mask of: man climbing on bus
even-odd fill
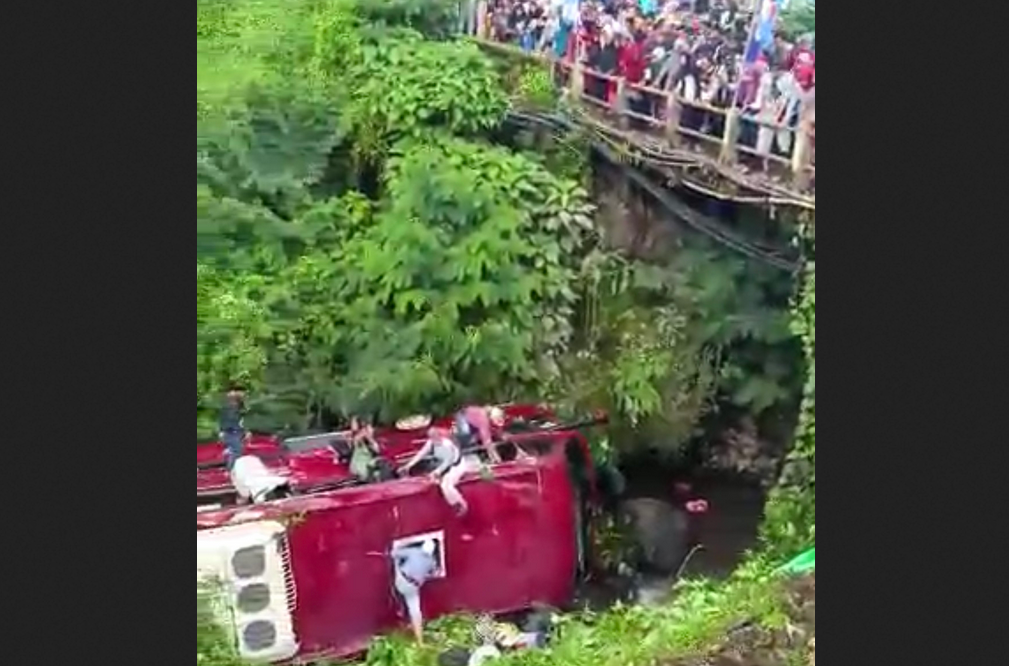
[[[492,464],[500,464],[503,460],[497,447],[508,440],[503,431],[506,424],[506,415],[503,409],[493,406],[476,406],[465,408],[456,415],[454,432],[459,445],[463,451],[468,451],[478,443],[483,446]],[[527,460],[533,458],[515,443],[518,459]]]
[[[501,408],[488,406],[472,406],[464,409],[455,416],[455,434],[458,441],[463,450],[467,450],[479,443],[483,446],[493,464],[500,464],[502,460],[495,441],[495,435],[501,432],[505,424],[505,413]]]
[[[393,550],[391,556],[394,566],[394,577],[395,587],[406,606],[414,635],[419,645],[424,646],[423,629],[424,621],[421,600],[421,591],[424,585],[437,574],[439,566],[437,558],[437,544],[431,539],[422,544],[409,546]]]
[[[458,484],[467,472],[480,468],[477,460],[475,465],[473,456],[464,456],[460,448],[453,439],[449,430],[442,428],[431,428],[427,442],[415,456],[400,471],[403,476],[408,475],[411,470],[430,457],[437,466],[430,475],[431,480],[439,484],[443,495],[448,503],[460,517],[468,513],[468,504],[457,488]]]

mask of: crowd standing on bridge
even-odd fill
[[[815,41],[812,35],[791,42],[774,30],[774,15],[756,17],[741,10],[734,0],[522,0],[490,0],[486,15],[485,33],[495,41],[514,44],[529,52],[542,52],[571,63],[578,59],[587,70],[623,79],[631,85],[628,104],[632,112],[662,120],[667,107],[662,97],[647,90],[675,91],[684,104],[680,127],[718,137],[725,131],[725,111],[736,106],[744,120],[740,142],[764,154],[775,152],[788,157],[803,108],[815,115],[816,58]],[[583,88],[588,95],[612,105],[616,100],[618,88],[615,79],[602,79],[587,73]]]

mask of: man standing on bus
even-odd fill
[[[234,384],[227,394],[225,404],[221,412],[219,423],[219,436],[226,449],[226,458],[228,469],[231,470],[238,459],[242,457],[248,436],[244,425],[245,405],[245,390]]]
[[[433,540],[429,540],[420,545],[414,545],[394,550],[391,554],[395,572],[395,588],[405,602],[414,635],[419,645],[424,646],[423,631],[423,617],[421,599],[421,591],[426,582],[433,578],[438,571],[437,546]]]

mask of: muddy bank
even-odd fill
[[[689,658],[661,661],[660,666],[816,666],[816,576],[812,575],[783,583],[780,592],[788,621],[785,627],[772,630],[761,627],[754,623],[743,623],[733,630],[721,641],[703,653]]]

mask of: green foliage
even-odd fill
[[[656,273],[666,276],[660,269],[597,255],[598,267],[585,275],[577,341],[572,353],[564,356],[558,384],[553,388],[552,399],[576,412],[604,408],[612,415],[608,436],[620,442],[620,453],[631,453],[636,444],[646,443],[673,451],[688,439],[713,398],[715,375],[714,358],[691,336],[691,323],[685,311],[673,299],[660,297],[666,286],[655,281]]]
[[[605,408],[614,416],[608,439],[619,444],[613,454],[628,455],[645,446],[675,459],[699,432],[726,408],[757,416],[791,402],[799,387],[794,363],[799,354],[787,312],[773,307],[776,292],[788,289],[789,279],[705,247],[685,248],[670,261],[649,264],[606,256],[595,270],[587,272],[577,322],[579,330],[573,352],[564,358],[560,384],[553,387],[550,398],[577,411]]]
[[[537,111],[547,111],[555,109],[558,101],[557,88],[554,83],[552,73],[549,67],[541,63],[524,63],[520,65],[512,92],[512,102],[516,107]]]
[[[211,267],[197,263],[197,437],[214,431],[213,413],[199,408],[210,403],[218,392],[230,381],[241,378],[250,379],[256,378],[265,366],[266,358],[260,344],[264,331],[264,309],[250,297],[248,286],[235,281],[225,284]]]
[[[245,666],[236,654],[226,633],[217,622],[212,613],[213,594],[206,588],[198,587],[197,596],[197,666]]]
[[[792,5],[789,10],[783,13],[779,26],[779,30],[790,39],[795,39],[804,35],[816,33],[816,0],[800,0]]]
[[[702,580],[681,583],[674,601],[658,608],[618,607],[603,614],[583,613],[562,617],[554,643],[549,649],[515,652],[501,659],[503,666],[623,666],[627,664],[665,663],[677,656],[696,655],[723,641],[726,632],[744,621],[769,630],[789,630],[788,603],[779,580],[771,573],[778,562],[762,557],[753,557],[727,581],[720,583]],[[428,646],[420,649],[404,633],[378,638],[364,659],[365,666],[435,666],[438,654],[445,648],[472,645],[475,618],[454,615],[431,623],[425,629]],[[205,605],[198,594],[198,665],[203,666],[240,666],[224,634],[212,624]]]
[[[368,150],[364,156],[372,160],[384,156],[384,149],[403,137],[419,138],[435,127],[457,135],[475,136],[497,127],[503,119],[508,104],[493,66],[475,45],[458,42],[431,42],[422,39],[420,34],[409,34],[383,39],[363,47],[360,60],[350,68],[345,83],[352,92],[345,110],[346,120],[355,135]]]
[[[471,43],[426,41],[412,29],[407,4],[389,10],[380,24],[367,21],[378,9],[331,1],[287,3],[283,6],[237,1],[198,10],[198,56],[238,67],[244,75],[225,85],[198,66],[197,184],[198,272],[198,430],[209,428],[214,388],[238,374],[270,397],[263,427],[304,429],[316,424],[323,412],[381,411],[385,417],[455,407],[461,400],[516,397],[552,370],[571,339],[576,285],[595,241],[587,193],[576,183],[554,174],[539,161],[483,141],[501,122],[508,102],[493,66]],[[241,312],[212,310],[224,301]]]
[[[799,379],[796,375],[798,352],[790,326],[790,316],[785,306],[794,284],[790,278],[775,269],[741,259],[723,250],[702,246],[682,252],[666,273],[665,284],[670,297],[692,316],[693,334],[699,346],[712,352],[717,358],[718,376],[717,386],[722,402],[758,418],[773,407],[785,404],[799,391]]]
[[[220,123],[229,119],[231,113],[242,109],[246,100],[245,93],[251,89],[279,84],[285,71],[297,66],[302,58],[291,58],[291,52],[304,47],[304,40],[290,39],[301,32],[296,27],[305,24],[307,2],[289,3],[278,0],[261,0],[256,2],[241,0],[199,0],[197,16],[197,96],[198,138],[201,123]]]
[[[571,131],[561,137],[551,134],[547,137],[530,132],[525,134],[528,138],[527,147],[530,155],[543,162],[550,171],[560,176],[577,182],[591,183],[590,144],[588,133],[584,131]]]
[[[657,608],[619,607],[603,614],[586,613],[562,618],[556,642],[549,649],[520,652],[508,655],[499,663],[514,666],[623,666],[627,664],[649,664],[678,655],[697,654],[721,638],[728,629],[742,621],[751,621],[760,626],[771,628],[785,628],[788,619],[778,582],[768,573],[770,569],[764,560],[754,559],[727,582],[695,581],[683,584],[676,599],[668,605]],[[446,647],[472,644],[472,621],[462,617],[434,623],[429,637],[431,645],[427,648],[417,648],[404,636],[394,636],[378,639],[364,663],[368,666],[434,666],[438,652]]]
[[[360,0],[357,4],[362,18],[371,26],[387,26],[406,27],[416,30],[428,39],[444,39],[455,33],[459,12],[459,2],[455,0]]]
[[[802,339],[807,365],[807,375],[799,424],[794,447],[790,455],[779,485],[772,494],[768,504],[767,515],[763,531],[763,539],[770,552],[783,556],[797,552],[815,544],[816,536],[816,270],[815,260],[806,265],[803,287],[795,305],[793,331]]]

